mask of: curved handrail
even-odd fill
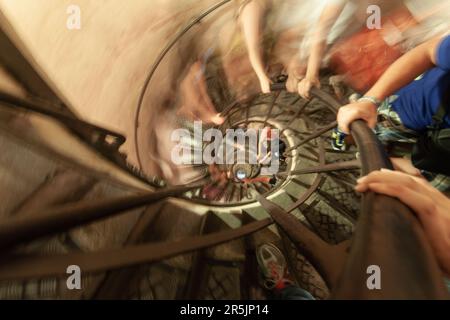
[[[332,298],[347,299],[445,299],[449,297],[438,264],[422,228],[411,209],[395,198],[368,192],[362,196],[362,211],[358,221],[350,252],[336,289],[332,293]],[[357,120],[350,125],[351,133],[359,149],[362,174],[365,175],[375,170],[386,168],[392,169],[392,165],[386,153],[374,133],[363,120]],[[368,285],[368,269],[371,265],[380,269],[381,290],[371,290]],[[328,94],[313,87],[312,92],[314,96],[338,110],[341,105],[338,101]],[[285,86],[282,82],[272,86],[272,90],[284,90]]]
[[[109,249],[93,252],[78,252],[66,254],[44,255],[6,255],[0,266],[0,280],[20,280],[44,277],[65,275],[67,266],[71,264],[76,264],[85,272],[91,273],[112,270],[154,262],[165,260],[180,255],[215,246],[244,237],[259,231],[274,223],[269,217],[265,219],[248,223],[236,229],[230,229],[223,231],[202,235],[190,237],[172,242],[148,243],[123,247],[116,249]]]
[[[347,261],[336,287],[332,293],[332,298],[359,299],[373,298],[388,299],[442,299],[447,297],[438,265],[419,223],[410,210],[398,200],[368,192],[363,197],[361,214]],[[60,274],[59,266],[67,264],[68,259],[74,259],[91,271],[107,270],[154,261],[159,261],[176,255],[193,251],[233,240],[253,233],[273,223],[269,218],[236,229],[213,234],[190,238],[175,242],[126,247],[115,251],[37,257],[27,256],[6,255],[1,267],[0,278],[13,279]],[[356,121],[351,126],[352,133],[360,150],[363,173],[390,166],[390,162],[373,133],[363,121]],[[380,266],[382,273],[382,290],[370,290],[367,286],[367,268],[371,265]],[[313,95],[337,108],[340,104],[329,95],[313,89]],[[137,206],[148,202],[150,196],[153,201],[156,194],[140,196],[133,200],[131,206]],[[106,211],[100,215],[119,211],[114,204],[108,203]],[[156,195],[160,197],[168,196],[169,190]],[[95,215],[99,214],[97,208],[91,208]],[[79,224],[78,217],[70,223]],[[26,232],[21,232],[22,237],[28,237]],[[43,268],[33,268],[39,265]],[[131,257],[129,249],[133,251]],[[341,269],[340,265],[335,267]]]
[[[418,220],[411,209],[397,199],[369,192],[362,197],[362,209],[353,240],[353,244],[337,289],[333,294],[333,298],[349,299],[448,299],[448,292],[445,288],[441,272],[431,247]],[[363,174],[383,168],[392,168],[391,164],[373,133],[364,121],[358,120],[351,125],[351,132],[360,151],[360,156]],[[369,290],[367,283],[369,275],[367,270],[371,266],[375,266],[380,269],[381,290]]]
[[[180,195],[197,187],[195,184],[190,186],[177,187],[160,190],[153,192],[119,197],[111,199],[105,199],[94,201],[88,200],[64,206],[48,209],[43,213],[30,214],[25,217],[14,217],[0,224],[0,249],[6,249],[24,242],[33,240],[40,237],[50,235],[84,225],[120,214],[132,209],[152,204],[163,199]]]
[[[98,133],[102,135],[114,137],[115,141],[113,144],[116,148],[120,147],[126,140],[125,136],[119,133],[97,126],[72,116],[42,106],[30,101],[23,99],[1,92],[0,93],[0,103],[4,105],[9,106],[16,108],[18,107],[51,117],[58,120],[70,129],[75,130],[75,126],[80,126],[91,131]]]
[[[50,102],[34,97],[25,99],[13,96],[4,92],[0,92],[0,105],[6,107],[14,109],[21,109],[53,118],[88,144],[116,165],[132,174],[137,178],[153,187],[159,188],[163,186],[159,177],[150,177],[144,174],[128,163],[119,151],[120,146],[124,144],[126,140],[125,136],[117,132],[90,123],[78,118],[74,115],[54,109]]]

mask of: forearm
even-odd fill
[[[311,54],[308,61],[307,71],[306,76],[310,78],[317,78],[319,75],[319,73],[323,57],[325,53],[326,47],[326,40],[324,39],[320,39],[322,40],[316,42],[312,47],[311,50]]]
[[[260,44],[261,38],[261,20],[263,13],[263,9],[257,1],[252,1],[246,5],[242,12],[241,17],[241,24],[247,48],[251,65],[258,76],[265,74],[265,70],[262,56],[262,52]]]
[[[372,88],[365,95],[374,97],[380,100],[380,101],[391,95],[401,88],[412,82],[412,81],[435,65],[434,57],[436,49],[440,41],[440,38],[436,38],[420,45],[404,55],[392,64],[380,78]]]

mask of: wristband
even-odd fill
[[[359,99],[358,98],[358,102],[366,101],[370,102],[376,106],[378,108],[380,106],[382,102],[376,98],[374,97],[368,96],[364,96]]]

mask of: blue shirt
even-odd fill
[[[450,34],[442,40],[438,47],[436,61],[437,66],[424,74],[411,83],[400,90],[395,94],[397,98],[392,104],[393,109],[398,113],[403,123],[407,128],[417,131],[422,131],[434,122],[432,118],[441,104],[443,100],[444,93],[450,89]],[[447,114],[444,127],[450,127],[450,118]]]

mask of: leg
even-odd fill
[[[248,51],[250,62],[260,82],[261,89],[263,93],[270,93],[270,80],[267,75],[265,70],[262,53],[261,42],[262,19],[264,12],[263,6],[257,1],[249,1],[242,10],[240,18],[241,25]]]
[[[394,111],[392,107],[392,103],[397,98],[394,96],[390,96],[392,97],[387,98],[378,109],[378,115],[379,121],[375,129],[375,133],[381,142],[386,145],[390,143],[408,143],[413,144],[417,142],[418,133],[405,127],[404,126],[398,114]]]

